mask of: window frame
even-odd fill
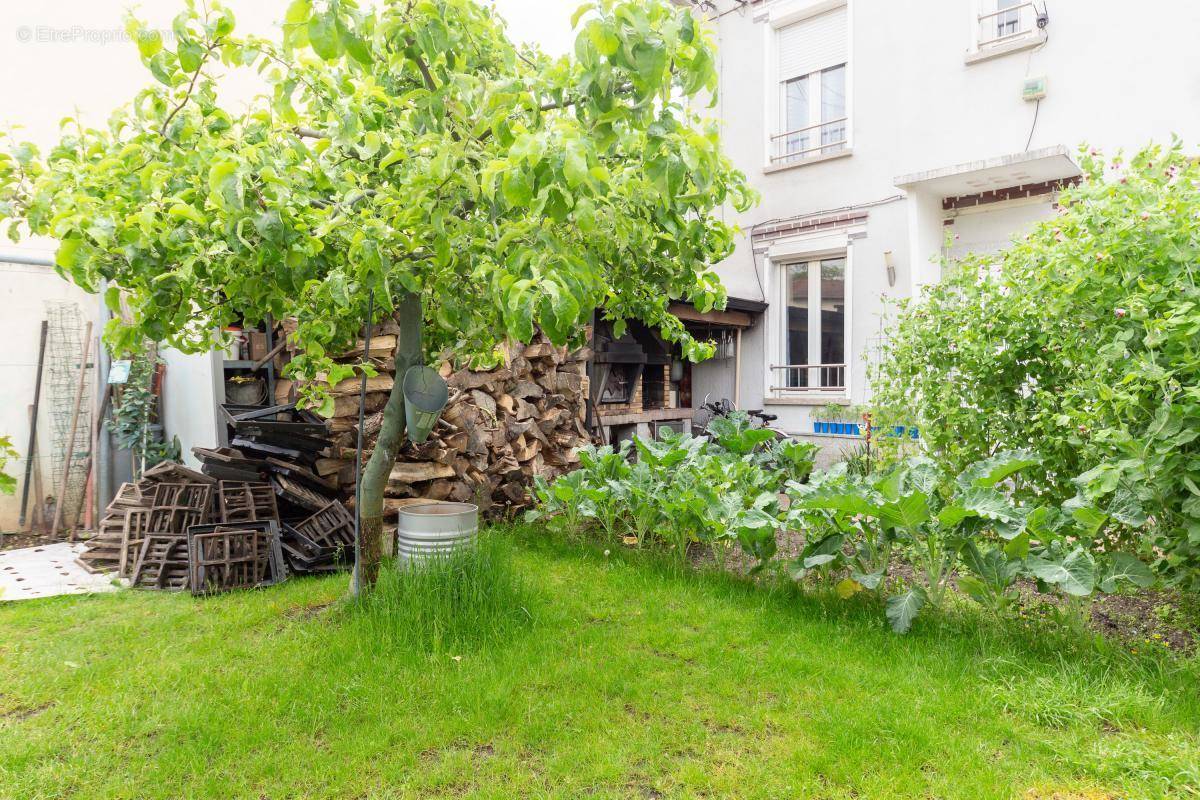
[[[854,248],[844,232],[833,236],[799,242],[766,255],[768,278],[774,285],[768,287],[768,296],[773,298],[768,313],[769,318],[764,403],[784,403],[795,402],[807,405],[846,400],[852,396],[855,359],[853,332],[854,308]],[[842,325],[842,344],[844,355],[843,387],[828,389],[817,387],[800,387],[779,391],[775,387],[786,386],[787,374],[771,367],[789,364],[789,271],[793,265],[808,264],[809,326],[809,352],[820,352],[821,318],[821,263],[831,259],[842,259],[844,306]]]
[[[763,170],[768,173],[850,155],[853,149],[853,121],[854,37],[854,0],[777,0],[755,15],[756,21],[765,22],[763,35],[764,69],[763,79],[768,102],[764,103]],[[825,146],[806,155],[774,157],[774,138],[787,133],[783,126],[785,115],[785,81],[779,72],[779,48],[780,30],[801,21],[841,8],[846,9],[846,45],[844,62],[830,64],[800,77],[817,78],[826,70],[840,67],[844,68],[845,134],[843,143],[833,152],[824,152]],[[822,93],[818,87],[810,90],[810,117],[820,118],[819,98]],[[811,111],[817,103],[815,117]],[[820,129],[813,129],[819,137]]]
[[[770,159],[773,166],[789,165],[814,158],[836,154],[848,147],[849,117],[846,109],[847,105],[846,78],[849,66],[845,63],[831,65],[801,76],[781,80],[778,86],[779,120],[779,131],[771,136]],[[807,85],[807,123],[795,130],[786,122],[790,108],[788,86],[799,81],[805,81]],[[824,79],[827,73],[842,70],[842,115],[825,119],[826,88]],[[780,154],[775,153],[777,140],[792,135],[799,137],[801,146],[794,152],[790,151]],[[828,127],[842,121],[842,136],[838,141],[826,144],[824,140]]]
[[[1000,7],[1000,0],[973,0],[970,4],[969,33],[970,47],[967,52],[966,63],[971,64],[1037,46],[1045,41],[1045,32],[1037,27],[1036,20],[1038,9],[1026,0],[1016,0],[1014,7]],[[1028,28],[1009,34],[999,35],[1000,17],[991,17],[992,30],[989,36],[984,36],[985,23],[979,18],[986,14],[1002,13],[1010,10],[1016,17],[1016,25],[1028,24]]]

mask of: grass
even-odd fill
[[[436,583],[477,599],[483,609],[464,623],[448,622],[443,606],[425,599],[414,576],[391,576],[378,601],[364,608],[342,601],[346,578],[295,580],[269,590],[203,599],[143,591],[0,606],[0,798],[301,798],[550,797],[1059,798],[1194,797],[1200,789],[1200,701],[1196,663],[1148,658],[1063,640],[1041,629],[998,628],[964,613],[920,622],[906,638],[892,635],[866,600],[841,603],[754,586],[730,577],[682,572],[645,556],[566,547],[525,535],[490,534],[498,540],[478,562],[447,570]],[[483,577],[499,578],[492,594]]]

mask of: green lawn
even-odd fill
[[[526,543],[516,545],[514,559],[533,591],[528,622],[495,644],[431,655],[363,635],[361,619],[342,603],[346,578],[296,580],[269,590],[204,599],[150,592],[24,602],[0,606],[0,796],[7,798],[336,798],[466,797],[1059,798],[1194,797],[1200,789],[1200,700],[1195,663],[1159,662],[1082,647],[1073,651],[1029,633],[1005,633],[962,617],[922,621],[907,638],[887,632],[876,609],[821,602],[712,575],[676,574],[646,558]]]

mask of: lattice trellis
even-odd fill
[[[86,319],[77,303],[58,301],[47,301],[48,332],[46,350],[46,400],[42,406],[49,422],[52,484],[52,492],[57,493],[62,482],[78,384]],[[56,500],[63,505],[63,520],[75,521],[85,500],[86,466],[90,456],[94,400],[94,365],[89,361],[82,394],[70,471],[65,496]]]

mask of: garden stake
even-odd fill
[[[361,500],[361,471],[364,434],[365,402],[367,383],[367,376],[364,370],[361,378],[358,417],[357,440],[355,463],[355,503],[353,528],[354,554],[354,561],[352,581],[352,594],[358,594],[360,582],[361,545],[360,538]],[[373,319],[373,306],[374,292],[372,288],[368,295],[363,354],[364,359],[370,360],[371,327]]]
[[[40,402],[40,393],[42,382],[45,353],[48,331],[48,321],[43,320],[41,324],[39,352],[35,382],[35,392],[30,423],[29,444],[27,450],[26,466],[19,517],[19,527],[24,529],[25,525],[30,485],[30,480],[33,464],[33,454],[36,446],[37,418]],[[40,503],[42,498],[37,498],[36,502]]]
[[[63,475],[56,503],[55,514],[51,530],[51,537],[56,538],[62,519],[71,468],[82,397],[86,376],[88,357],[90,352],[92,324],[89,320],[85,326],[78,381],[72,411],[71,425],[66,447],[63,470]],[[74,541],[73,529],[68,540]]]

